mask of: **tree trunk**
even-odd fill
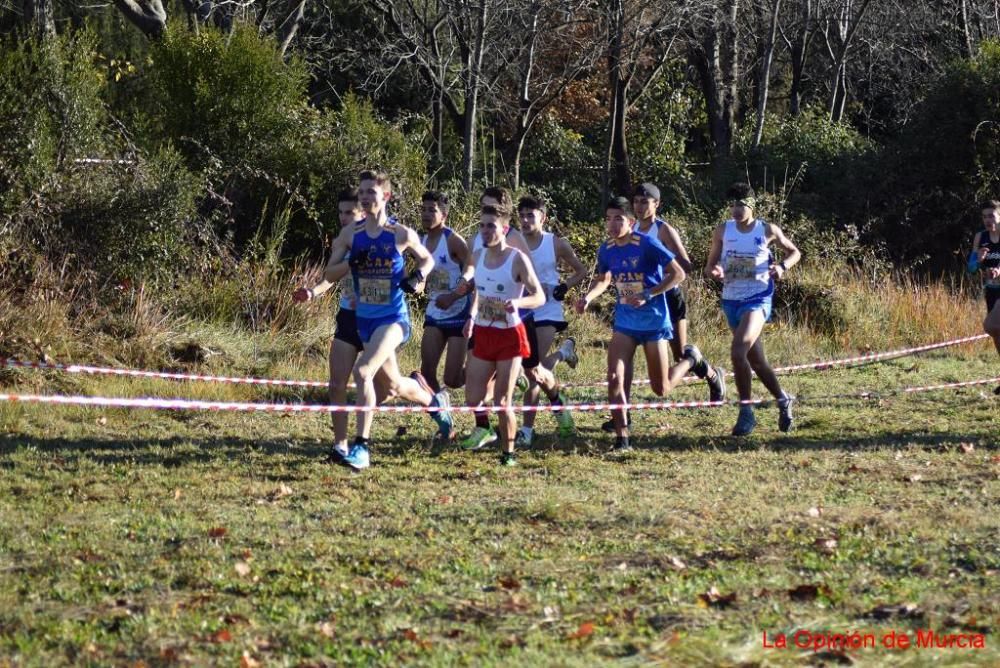
[[[627,74],[623,71],[624,29],[625,8],[623,0],[614,0],[612,5],[608,39],[608,81],[610,97],[609,102],[609,130],[603,184],[605,198],[611,194],[612,188],[618,195],[629,196],[631,189],[630,161],[628,154],[625,125],[628,102]]]
[[[485,35],[487,12],[487,2],[482,1],[477,11],[475,30],[474,49],[470,52],[467,68],[466,90],[464,116],[462,182],[464,190],[468,193],[472,189],[474,170],[476,133],[477,127],[478,99],[481,83],[481,70],[485,47]]]
[[[24,20],[30,27],[35,34],[43,38],[54,36],[56,33],[53,4],[53,0],[24,0],[22,7]]]
[[[738,0],[730,0],[725,16],[719,13],[706,31],[699,46],[691,56],[701,81],[702,91],[705,98],[712,155],[711,159],[713,168],[717,171],[724,165],[731,153],[732,141],[738,104],[737,90],[738,74],[738,48],[736,36],[736,18],[738,10]],[[724,56],[729,62],[724,63]]]
[[[304,12],[306,0],[300,0],[296,8],[292,10],[279,27],[278,31],[280,42],[279,53],[283,59],[291,42],[295,37],[304,17]]]
[[[131,23],[141,30],[149,38],[157,38],[161,36],[166,28],[167,15],[160,0],[114,0],[115,5]]]
[[[763,132],[768,95],[770,73],[777,36],[778,22],[781,0],[774,0],[771,23],[765,50],[761,62],[758,83],[757,117],[752,147],[757,148],[760,144]]]

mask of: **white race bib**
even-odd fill
[[[387,278],[359,278],[359,292],[358,296],[361,303],[371,305],[384,305],[390,303],[391,279]]]

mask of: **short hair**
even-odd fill
[[[1000,210],[1000,201],[993,199],[988,200],[984,200],[980,205],[980,210],[986,210],[990,209],[995,210]]]
[[[631,203],[628,198],[617,196],[609,200],[605,208],[605,213],[611,209],[618,209],[624,212],[628,218],[634,219],[634,215]]]
[[[357,188],[345,188],[338,193],[337,199],[338,205],[345,202],[349,202],[357,205],[359,201],[359,196]]]
[[[534,210],[541,210],[543,213],[547,211],[547,205],[544,199],[540,196],[531,195],[527,195],[520,198],[517,204],[517,210],[519,211],[523,209]]]
[[[359,175],[359,181],[372,180],[385,190],[391,192],[392,187],[390,178],[386,172],[373,170],[363,170]]]
[[[505,188],[497,186],[491,186],[484,189],[480,199],[480,202],[483,197],[490,197],[496,199],[499,203],[505,207],[509,214],[513,208],[513,201],[510,192]]]
[[[421,202],[435,202],[442,213],[447,214],[449,210],[449,198],[445,192],[428,190],[424,192],[421,198]]]
[[[750,184],[745,182],[734,182],[727,191],[726,198],[734,200],[741,200],[747,198],[755,198],[756,194]]]
[[[499,218],[508,221],[510,220],[512,212],[510,206],[502,202],[498,205],[483,205],[480,212],[493,215]]]

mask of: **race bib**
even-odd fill
[[[391,279],[385,278],[359,278],[359,292],[358,296],[361,303],[371,305],[383,305],[390,304]]]
[[[730,282],[740,280],[753,280],[757,279],[756,261],[755,257],[730,256],[727,260],[725,271],[725,282]]]
[[[645,288],[642,281],[619,281],[615,284],[618,295],[618,302],[624,302],[629,296],[641,295]]]
[[[446,270],[434,269],[427,278],[426,287],[426,291],[429,293],[446,292],[451,290],[450,277]]]
[[[498,298],[480,297],[479,314],[481,320],[495,322],[506,322],[507,317],[506,302]]]

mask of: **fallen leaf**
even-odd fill
[[[179,488],[175,488],[173,497],[175,501],[180,499],[182,495],[181,489]]]
[[[973,443],[969,442],[963,442],[959,444],[961,449],[963,453],[969,454],[975,452],[975,447]]]
[[[394,588],[402,588],[407,587],[409,583],[402,577],[397,575],[388,583]]]
[[[823,513],[821,505],[820,507],[810,507],[807,512],[808,515],[815,518],[820,517]]]
[[[464,632],[460,629],[454,628],[449,630],[443,635],[450,639],[456,639],[462,636]]]
[[[258,661],[253,658],[246,650],[242,654],[240,664],[241,668],[260,668],[262,664]]]
[[[622,610],[621,616],[623,620],[630,624],[635,623],[637,616],[637,608],[626,608]]]
[[[212,538],[219,538],[224,537],[227,533],[227,529],[224,527],[213,527],[208,530],[208,536]]]
[[[710,607],[727,608],[735,604],[736,600],[736,592],[724,595],[719,592],[714,586],[708,591],[699,595],[698,599],[702,607]]]
[[[821,594],[826,595],[830,592],[824,585],[806,584],[802,584],[786,591],[792,600],[800,602],[806,602],[813,601]]]
[[[838,545],[837,539],[833,538],[817,538],[813,544],[819,551],[828,554],[832,554],[836,549]]]
[[[246,577],[250,574],[251,570],[250,565],[243,561],[239,561],[234,564],[234,568],[237,574],[241,577]]]
[[[103,416],[96,420],[97,425],[105,426],[107,423],[107,418]]]
[[[209,639],[211,642],[218,643],[228,642],[232,640],[231,634],[226,627],[217,631],[210,636]]]
[[[872,618],[878,620],[886,620],[895,618],[902,619],[912,619],[916,620],[923,619],[924,613],[913,603],[881,605],[865,613],[863,617]]]
[[[330,621],[325,621],[317,625],[317,629],[322,636],[329,638],[335,638],[335,625]]]
[[[450,495],[444,495],[437,497],[437,503],[441,505],[446,505],[454,503],[454,497]]]
[[[595,625],[590,622],[583,622],[575,632],[568,636],[568,640],[576,640],[586,638],[592,635],[595,630]]]
[[[686,564],[679,558],[675,556],[670,556],[668,560],[668,564],[674,569],[679,571],[687,568]]]
[[[504,589],[509,590],[518,590],[521,588],[521,584],[516,578],[512,576],[508,576],[500,579],[499,583]]]
[[[178,661],[179,656],[177,650],[172,647],[164,647],[160,649],[159,655],[160,659],[166,662],[170,663]]]
[[[559,612],[558,607],[554,606],[545,606],[543,609],[544,618],[543,619],[544,622],[553,622],[559,619]]]
[[[909,476],[908,480],[911,482],[919,482],[923,480],[923,476],[920,474],[914,474],[910,476]]]

